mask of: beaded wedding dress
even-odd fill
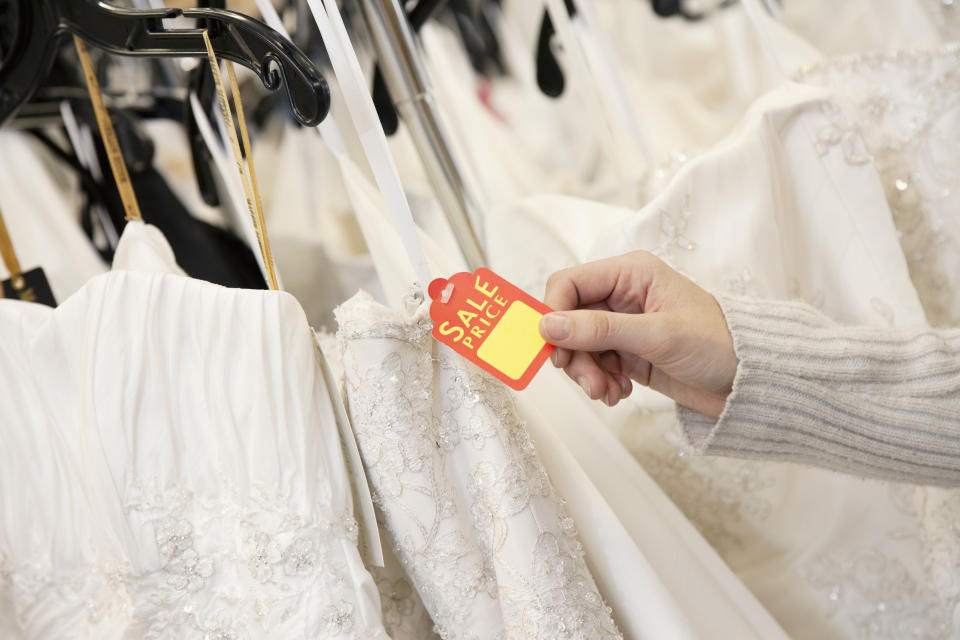
[[[923,50],[858,55],[809,63],[792,72],[795,81],[821,88],[786,85],[756,102],[743,124],[710,151],[694,159],[678,153],[651,174],[643,188],[651,202],[637,212],[559,196],[536,196],[495,207],[484,216],[492,269],[538,296],[551,272],[569,265],[639,249],[652,250],[711,290],[775,298],[802,298],[841,321],[869,325],[960,324],[956,291],[960,290],[960,162],[960,93],[956,44]],[[957,492],[861,480],[789,465],[689,457],[670,402],[652,393],[635,393],[633,408],[598,409],[597,423],[609,426],[794,638],[951,638],[960,632],[960,546],[955,527],[960,508]],[[957,13],[946,3],[908,3],[899,16],[911,16],[904,28],[927,44],[956,33]],[[892,28],[897,19],[879,11],[873,20]],[[850,19],[865,7],[850,7],[843,19]]]
[[[490,262],[497,272],[538,296],[552,271],[574,264],[642,248],[653,251],[711,290],[775,298],[801,297],[841,321],[868,324],[957,324],[958,233],[957,210],[960,115],[956,46],[906,53],[861,55],[809,64],[796,72],[796,80],[823,88],[787,85],[758,101],[736,131],[709,152],[694,159],[679,157],[650,176],[651,203],[638,212],[560,196],[537,196],[492,208],[485,217]],[[636,393],[633,410],[598,408],[596,422],[610,427],[784,627],[796,638],[949,638],[958,631],[953,618],[960,599],[960,549],[954,527],[958,511],[956,492],[864,481],[789,465],[689,457],[669,402],[651,393]]]
[[[424,295],[416,287],[404,298],[403,309],[389,309],[362,292],[337,309],[339,359],[347,402],[383,530],[384,545],[396,551],[402,572],[376,570],[388,633],[395,638],[415,638],[425,609],[443,638],[590,638],[623,637],[712,638],[718,632],[737,638],[784,638],[783,632],[615,439],[598,427],[596,412],[552,370],[542,372],[532,388],[517,395],[432,339]],[[361,173],[347,165],[342,168],[361,221],[381,242],[373,259],[402,273],[410,270],[397,234],[384,232],[392,223]],[[456,265],[426,234],[420,238],[436,273],[449,273]]]
[[[626,637],[776,637],[783,633],[743,588],[744,582],[793,638],[950,638],[956,576],[949,495],[851,478],[794,466],[726,460],[689,459],[670,402],[645,392],[615,410],[581,404],[577,390],[546,371],[515,400],[542,465],[577,528],[596,593],[612,609],[611,616]],[[905,256],[897,237],[906,227],[895,203],[886,204],[880,156],[866,146],[841,91],[788,85],[761,100],[735,133],[693,162],[681,153],[646,177],[638,198],[651,203],[638,212],[559,196],[515,197],[554,186],[547,173],[522,167],[549,163],[516,161],[491,113],[454,108],[461,149],[481,151],[474,167],[494,206],[483,217],[491,268],[538,296],[549,273],[573,263],[647,247],[713,290],[776,297],[802,297],[842,321],[879,324],[924,322],[926,297],[911,280],[917,256]],[[400,567],[377,576],[391,634],[422,638],[427,609],[442,632],[453,638],[470,626],[450,621],[476,619],[492,596],[478,587],[512,576],[506,584],[533,585],[523,564],[499,555],[488,528],[516,533],[507,517],[492,517],[485,485],[507,486],[505,471],[470,479],[449,503],[433,478],[446,472],[443,450],[508,441],[514,419],[496,395],[434,347],[419,323],[421,307],[391,312],[362,296],[341,307],[345,389],[385,526],[384,538],[398,551]],[[414,280],[398,246],[389,251],[391,221],[377,209],[376,195],[351,193],[380,272],[406,284]],[[595,151],[558,161],[572,178],[564,191],[594,194],[589,161]],[[479,628],[494,633],[556,622],[540,601],[529,624],[499,613]],[[609,633],[598,600],[591,596],[566,631]],[[737,573],[731,575],[635,462],[639,460]],[[441,562],[435,532],[455,527],[460,545]],[[523,522],[537,474],[509,475],[520,490]],[[442,80],[451,90],[440,102],[461,105],[449,64]],[[475,570],[461,573],[461,591],[446,589],[460,559]],[[747,83],[730,98],[731,110],[760,88]],[[608,425],[637,460],[623,460],[624,446],[610,442],[600,425]],[[460,267],[441,258],[433,261],[434,272],[448,274]],[[900,176],[887,180],[898,194],[916,185]],[[722,125],[691,138],[695,144],[710,143]],[[430,228],[422,242],[443,237],[447,231]],[[406,292],[387,285],[387,296],[398,301]],[[898,89],[906,99],[923,99],[911,89]],[[534,158],[538,152],[521,149],[520,158]],[[590,519],[591,502],[604,518]],[[927,74],[922,60],[914,73]]]
[[[4,638],[220,638],[385,638],[376,588],[359,555],[351,479],[312,334],[297,301],[285,293],[226,289],[182,276],[167,244],[155,229],[134,221],[125,230],[112,273],[95,277],[56,309],[14,301],[0,301],[0,632]]]
[[[339,308],[337,314],[350,415],[385,532],[442,638],[621,638],[584,561],[575,525],[557,496],[505,388],[489,379],[449,350],[434,345],[427,305],[417,305],[414,313],[392,312],[362,292]]]
[[[795,79],[824,89],[785,88],[779,92],[815,92],[786,111],[765,97],[736,136],[680,171],[668,190],[594,246],[588,257],[604,257],[637,248],[650,248],[711,290],[775,298],[799,297],[843,322],[886,325],[932,324],[956,326],[960,220],[957,216],[960,105],[956,45],[926,51],[859,55],[816,63],[797,70]],[[684,443],[669,408],[644,398],[645,419],[624,426],[619,436],[794,638],[948,639],[960,632],[960,541],[955,533],[960,504],[957,491],[867,481],[786,465],[682,456]]]

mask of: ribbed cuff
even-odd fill
[[[960,332],[937,332],[927,329],[905,330],[841,327],[807,305],[797,302],[783,302],[734,297],[718,297],[729,327],[740,364],[724,410],[718,421],[679,406],[677,414],[690,448],[696,453],[797,462],[864,476],[924,484],[960,486]]]

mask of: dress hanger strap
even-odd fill
[[[237,129],[231,111],[227,94],[220,73],[219,63],[208,33],[204,31],[203,36],[218,98],[218,103],[222,113],[245,195],[248,211],[253,222],[267,275],[268,284],[272,290],[279,290],[280,286],[272,256],[262,209],[262,201],[255,172],[251,145],[237,82],[235,67],[231,61],[227,61],[228,78],[243,144],[242,150],[237,134]]]
[[[6,268],[10,275],[11,283],[15,290],[22,289],[25,284],[21,274],[23,273],[2,215],[0,212],[0,255]],[[0,298],[4,297],[3,287],[0,285]]]
[[[130,221],[142,221],[142,215],[115,130],[104,102],[102,92],[85,44],[78,36],[73,36],[74,42],[79,58],[95,116],[107,154],[109,162],[125,212],[125,220]]]

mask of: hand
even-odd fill
[[[558,347],[552,357],[554,365],[563,369],[593,399],[600,399],[612,407],[632,392],[632,380],[666,395],[685,407],[716,418],[723,410],[738,367],[732,339],[719,304],[710,294],[648,252],[638,251],[626,255],[585,264],[557,272],[548,280],[544,302],[557,312],[548,314],[541,320],[540,331],[545,340]]]

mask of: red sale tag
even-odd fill
[[[440,278],[431,282],[427,290],[431,298],[430,316],[434,324],[432,335],[439,341],[518,391],[524,389],[555,348],[544,341],[539,332],[539,323],[543,315],[553,310],[486,268],[482,268],[472,273],[460,272],[447,279]]]

